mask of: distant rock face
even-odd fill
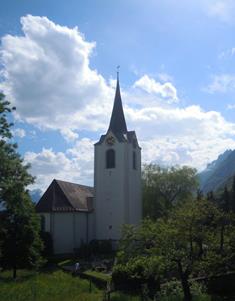
[[[219,155],[218,159],[214,161],[207,165],[206,169],[200,173],[199,172],[200,189],[205,193],[209,192],[210,191],[216,191],[222,188],[230,182],[232,177],[235,175],[235,150],[226,150],[223,154]]]
[[[36,203],[38,202],[42,195],[43,194],[41,190],[40,189],[37,189],[29,191],[30,196],[33,202]]]

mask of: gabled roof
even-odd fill
[[[39,201],[36,206],[36,212],[62,212],[75,211],[88,212],[93,210],[92,202],[94,195],[94,191],[93,187],[82,185],[54,179],[48,188]]]
[[[114,102],[113,109],[112,113],[109,127],[108,131],[112,131],[113,133],[117,135],[119,134],[123,134],[127,133],[127,128],[124,114],[123,109],[121,96],[119,82],[119,78],[117,78],[117,81],[116,90]]]

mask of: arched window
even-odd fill
[[[115,151],[113,149],[109,149],[108,151],[107,149],[106,156],[106,167],[107,169],[114,168],[115,168]]]
[[[133,159],[132,157],[133,161],[133,169],[136,169],[136,153],[137,152],[133,151]]]
[[[44,232],[45,232],[46,228],[45,230],[45,216],[41,215],[41,231]]]

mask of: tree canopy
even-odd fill
[[[142,177],[143,181],[143,203],[144,215],[145,217],[149,216],[151,218],[155,219],[159,217],[163,216],[175,205],[180,202],[183,202],[197,192],[198,186],[198,179],[196,173],[197,173],[196,169],[185,166],[183,167],[170,167],[168,168],[153,164],[149,164],[144,166]]]
[[[123,229],[123,234],[119,249],[117,265],[115,270],[116,274],[123,269],[127,269],[131,273],[130,265],[136,264],[136,260],[143,262],[142,269],[143,271],[149,266],[144,263],[146,258],[152,263],[152,276],[160,278],[162,282],[167,281],[176,276],[181,282],[185,300],[188,301],[192,299],[189,281],[191,277],[205,277],[228,271],[234,268],[235,251],[234,238],[235,231],[234,222],[234,216],[221,210],[212,202],[202,198],[199,200],[192,199],[178,205],[172,209],[167,216],[160,218],[156,221],[149,219],[145,219],[140,227],[134,227],[127,224]]]
[[[16,277],[16,270],[20,267],[31,267],[35,266],[41,262],[41,258],[40,253],[42,249],[42,243],[39,234],[40,228],[39,217],[36,215],[34,206],[29,196],[27,188],[29,184],[33,183],[34,179],[29,172],[29,165],[24,164],[23,160],[17,152],[17,145],[11,141],[12,136],[11,129],[12,123],[8,122],[8,118],[12,110],[8,101],[6,101],[4,95],[0,93],[0,156],[1,160],[0,169],[0,202],[2,203],[4,210],[1,215],[0,240],[0,265],[5,268],[12,268],[14,277]]]

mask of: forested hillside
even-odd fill
[[[220,190],[226,185],[231,186],[232,180],[233,175],[235,175],[235,150],[228,150],[221,154],[218,158],[218,159],[210,163],[205,170],[200,173],[199,172],[200,189],[205,193],[209,192],[210,191],[216,191]]]

